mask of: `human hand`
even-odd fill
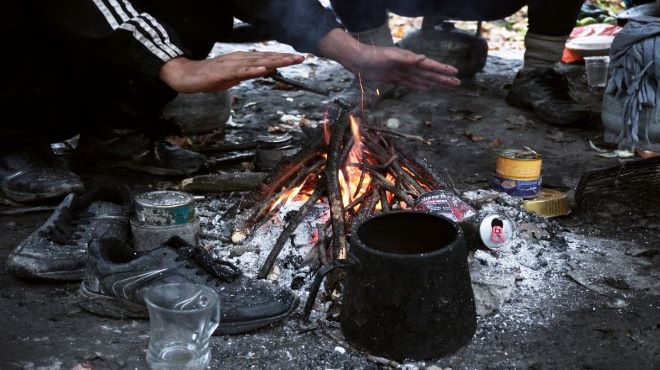
[[[436,88],[460,86],[461,82],[456,76],[458,71],[455,67],[435,61],[423,55],[416,54],[410,51],[394,47],[378,47],[370,46],[359,51],[351,70],[365,79],[394,83],[411,89],[424,91]]]
[[[265,52],[235,52],[213,58],[202,60],[191,60],[184,57],[175,58],[165,63],[161,68],[159,77],[175,91],[184,93],[207,92],[213,92],[225,90],[245,80],[266,76],[278,68],[301,63],[305,57],[298,55],[285,53]]]
[[[323,56],[336,60],[355,74],[360,74],[361,78],[395,83],[416,90],[427,90],[439,87],[454,87],[460,85],[460,80],[455,77],[459,71],[452,66],[440,63],[422,55],[416,54],[410,51],[394,47],[382,47],[363,44],[342,30],[334,29],[327,34],[319,43],[319,49]]]

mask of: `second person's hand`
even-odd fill
[[[279,68],[301,63],[305,58],[300,55],[270,52],[237,52],[203,60],[193,60],[183,57],[178,57],[167,62],[161,67],[160,78],[173,89],[178,92],[186,93],[223,91],[243,81],[265,76]]]

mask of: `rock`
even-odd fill
[[[500,309],[503,304],[512,294],[515,283],[515,277],[511,275],[508,275],[495,278],[491,277],[485,279],[472,277],[472,286],[475,298],[477,315],[484,316],[496,311]]]

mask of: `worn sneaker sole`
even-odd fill
[[[36,271],[30,268],[30,266],[38,265],[41,261],[37,259],[26,256],[10,254],[7,261],[6,268],[7,271],[21,278],[32,279],[40,279],[60,281],[79,281],[83,279],[85,269],[83,268],[67,270],[53,271]]]
[[[79,304],[82,308],[94,314],[117,319],[138,318],[148,318],[148,311],[145,305],[139,304],[114,297],[100,294],[93,292],[86,288],[84,281],[81,285],[79,293],[80,297]],[[214,335],[227,335],[244,333],[258,329],[275,323],[290,315],[299,306],[299,299],[297,296],[295,300],[288,311],[280,315],[266,318],[242,322],[226,323],[221,323],[214,333]]]
[[[11,200],[18,203],[29,202],[58,198],[66,196],[67,194],[84,191],[83,185],[74,185],[70,186],[62,187],[56,190],[50,192],[36,193],[29,193],[13,191],[8,188],[4,183],[2,186],[2,192]]]

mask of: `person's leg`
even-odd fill
[[[387,22],[388,16],[388,5],[390,1],[386,0],[331,0],[332,9],[339,19],[349,32],[355,33],[375,29],[380,27]]]
[[[556,63],[560,62],[566,41],[576,22],[583,0],[561,0],[550,2],[539,0],[529,0],[528,4],[529,26],[525,41],[524,68],[516,75],[506,101],[511,105],[527,109],[533,110],[540,119],[549,123],[560,125],[574,124],[585,120],[589,115],[588,109],[574,100],[570,94],[567,79],[554,69]]]
[[[50,58],[47,63],[38,56],[34,56],[34,49],[38,44],[40,55],[66,55],[65,51],[59,47],[57,40],[51,39],[29,15],[28,9],[24,2],[7,1],[0,4],[0,27],[3,31],[0,38],[15,57],[5,58],[0,62],[3,70],[12,72],[6,74],[4,83],[0,87],[0,110],[4,115],[4,122],[0,126],[0,137],[2,141],[0,148],[0,187],[5,196],[14,201],[20,202],[35,201],[59,197],[72,192],[82,190],[83,184],[78,177],[56,161],[49,143],[58,140],[63,140],[75,135],[75,128],[70,119],[63,119],[59,113],[69,96],[69,85],[64,77],[69,74],[64,58]],[[21,34],[21,38],[16,38],[15,34]],[[53,50],[57,44],[59,50]]]
[[[555,63],[560,61],[567,40],[572,30],[575,26],[579,13],[581,5],[583,4],[583,0],[559,0],[550,2],[542,0],[528,0],[528,32],[525,39],[525,67],[544,67],[553,68]]]

